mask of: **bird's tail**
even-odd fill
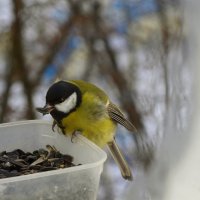
[[[130,168],[124,157],[115,140],[115,139],[112,141],[107,143],[112,156],[119,167],[122,175],[124,179],[131,181],[133,178]]]

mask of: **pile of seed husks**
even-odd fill
[[[14,151],[8,152],[4,151],[0,153],[0,178],[4,178],[17,176],[30,174],[47,171],[51,170],[55,170],[75,166],[73,162],[73,157],[69,155],[65,154],[61,154],[54,146],[47,145],[46,148],[48,149],[42,149],[36,150],[31,153],[29,152],[25,152],[20,149],[12,150]]]

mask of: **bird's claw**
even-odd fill
[[[79,133],[80,132],[74,131],[71,136],[71,142],[74,143],[75,141],[74,140]]]

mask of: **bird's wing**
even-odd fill
[[[107,107],[108,114],[111,119],[125,127],[126,129],[132,132],[137,132],[137,130],[133,124],[127,119],[125,117],[119,108],[114,104],[110,102],[109,103]]]

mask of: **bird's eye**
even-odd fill
[[[58,103],[62,103],[64,100],[64,98],[62,98],[58,100]]]

